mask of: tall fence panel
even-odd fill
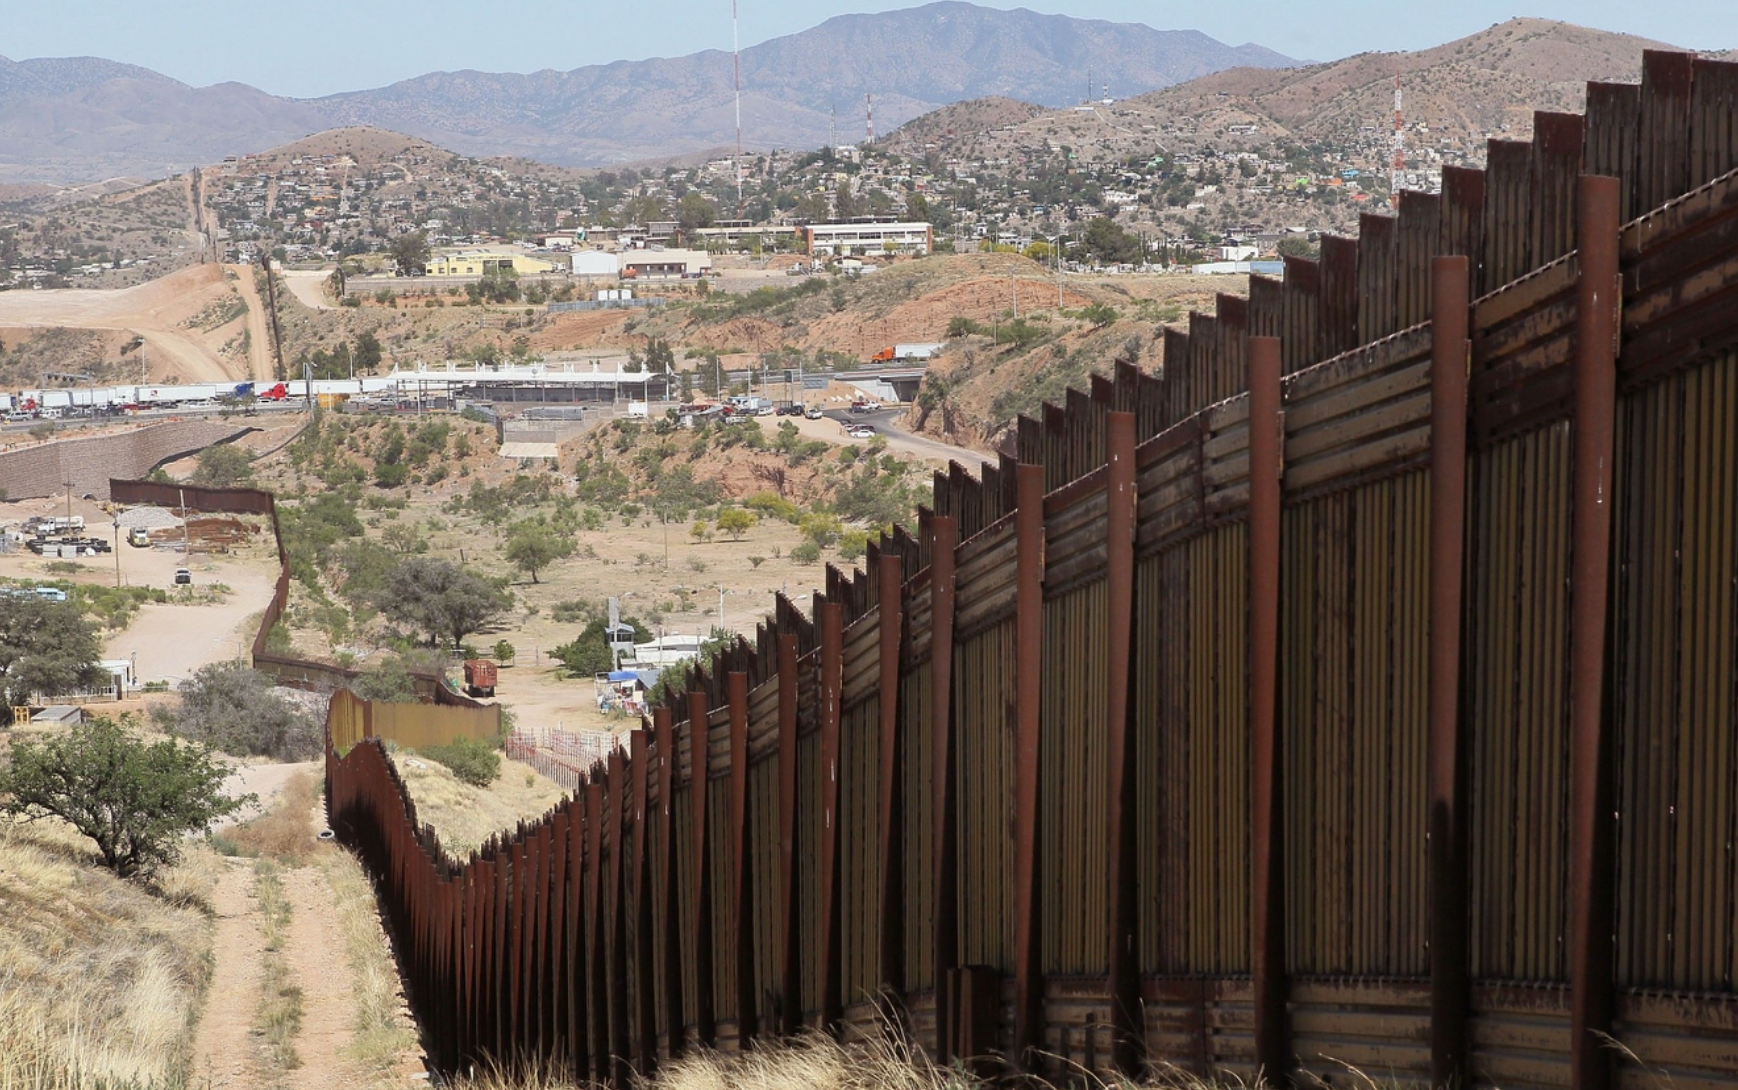
[[[1489,172],[1449,170],[1440,200],[1404,198],[1399,221],[1366,223],[1362,240],[1325,240],[1322,263],[1288,261],[1287,281],[1166,335],[1162,376],[1121,369],[1016,426],[1016,454],[936,476],[933,510],[873,546],[867,572],[829,571],[812,620],[782,602],[758,633],[721,651],[625,746],[577,778],[574,798],[461,862],[440,851],[380,747],[365,739],[327,758],[332,823],[374,872],[418,1016],[441,1029],[438,1065],[537,1060],[624,1083],[695,1043],[735,1049],[807,1026],[850,1037],[867,1031],[873,999],[944,1060],[988,1057],[1045,1074],[1166,1064],[1209,1075],[1333,1080],[1348,1063],[1407,1085],[1571,1086],[1730,1085],[1738,1068],[1735,824],[1738,813],[1738,219],[1731,68],[1651,53],[1640,88],[1592,87],[1587,119],[1541,114],[1535,144],[1492,144]],[[368,707],[342,695],[331,706],[333,740],[354,739]]]

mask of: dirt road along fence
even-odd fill
[[[252,645],[251,656],[254,668],[275,678],[279,685],[313,691],[331,692],[345,688],[360,672],[332,663],[269,652],[267,639],[288,605],[291,578],[289,559],[273,494],[262,490],[242,488],[213,488],[152,481],[111,479],[108,483],[112,501],[122,504],[148,504],[186,511],[241,513],[269,516],[279,561],[279,572],[271,599],[263,615]],[[498,738],[503,731],[499,705],[481,703],[453,690],[444,678],[431,673],[413,672],[410,677],[418,699],[449,707],[473,711],[473,738]]]
[[[1244,1078],[1345,1077],[1344,1063],[1409,1084],[1563,1087],[1731,1085],[1738,1001],[1738,380],[1738,66],[1650,51],[1640,86],[1590,85],[1587,116],[1537,114],[1533,144],[1492,142],[1486,172],[1446,168],[1442,196],[1405,194],[1396,218],[1365,216],[1358,239],[1325,238],[1321,263],[1298,261],[1168,335],[1162,377],[1122,368],[1018,426],[1018,450],[970,477],[958,464],[935,479],[934,510],[880,542],[856,574],[829,570],[812,619],[783,601],[754,639],[723,651],[558,807],[459,863],[427,833],[378,745],[328,759],[332,821],[375,873],[439,1065],[531,1058],[621,1083],[697,1042],[729,1049],[807,1025],[863,1033],[882,997],[917,1041],[945,1059],[999,1053],[1017,1068],[1130,1068],[1149,1061]]]

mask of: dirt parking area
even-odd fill
[[[127,628],[104,637],[103,654],[106,659],[136,658],[135,677],[141,683],[159,681],[175,683],[208,663],[245,656],[252,642],[260,615],[269,603],[277,575],[276,553],[267,528],[250,543],[227,554],[195,552],[191,557],[170,546],[135,548],[123,542],[110,553],[67,560],[42,558],[20,548],[0,556],[0,576],[28,580],[65,580],[76,583],[156,587],[173,592],[175,569],[188,567],[196,592],[219,584],[229,589],[216,600],[189,604],[147,603],[140,608]],[[0,526],[39,515],[63,515],[68,511],[65,497],[0,504]],[[111,514],[93,501],[73,500],[71,512],[86,518],[86,535],[114,540]],[[76,571],[57,570],[70,563]]]

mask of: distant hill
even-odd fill
[[[1651,40],[1542,19],[1518,18],[1444,45],[1416,52],[1361,54],[1338,61],[1278,72],[1241,69],[1213,74],[1187,84],[1138,97],[1132,105],[1192,116],[1201,129],[1236,114],[1271,122],[1293,136],[1316,140],[1343,139],[1366,125],[1391,117],[1394,76],[1401,76],[1407,126],[1424,125],[1432,132],[1478,141],[1487,134],[1522,140],[1530,137],[1533,111],[1581,111],[1587,81],[1638,81],[1643,50],[1680,48]]]
[[[1064,145],[1087,161],[1195,152],[1209,146],[1222,150],[1249,150],[1280,144],[1326,147],[1341,151],[1386,144],[1390,136],[1395,75],[1401,76],[1408,147],[1428,145],[1456,161],[1482,162],[1487,138],[1529,139],[1535,110],[1577,112],[1583,108],[1586,81],[1638,81],[1643,50],[1679,48],[1650,40],[1541,19],[1514,19],[1444,45],[1416,52],[1366,53],[1333,62],[1281,69],[1234,68],[1109,104],[1034,111],[1026,115],[962,102],[919,118],[888,138],[889,144],[910,154],[931,146],[946,157],[1024,161]]]
[[[690,55],[527,73],[437,72],[376,89],[307,100],[283,99],[238,83],[197,89],[148,70],[92,57],[0,62],[0,183],[84,181],[116,175],[158,176],[234,154],[254,152],[337,126],[370,126],[404,132],[471,156],[522,156],[568,167],[673,156],[735,143],[731,57],[716,49]],[[1117,96],[1138,94],[1236,66],[1273,67],[1297,63],[1258,45],[1229,46],[1195,31],[1159,31],[1146,26],[986,8],[950,0],[907,10],[835,17],[812,29],[743,50],[744,141],[752,147],[815,147],[826,142],[835,123],[840,141],[855,141],[864,135],[865,95],[873,95],[877,130],[884,133],[943,104],[1003,95],[1048,106],[1066,105],[1108,87]]]
[[[920,155],[928,147],[956,141],[963,134],[973,134],[1021,124],[1045,112],[1043,106],[998,96],[991,96],[945,106],[909,121],[887,137],[883,143],[889,150],[906,155]]]

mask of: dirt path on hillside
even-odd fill
[[[337,308],[326,299],[324,285],[331,275],[330,271],[320,270],[287,270],[279,268],[279,275],[294,297],[304,305],[315,310],[333,310]]]
[[[282,883],[293,912],[285,957],[303,994],[303,1021],[295,1046],[303,1064],[288,1077],[288,1086],[313,1090],[360,1086],[368,1076],[346,1053],[353,1042],[356,1013],[351,1000],[356,988],[350,963],[335,947],[342,932],[331,890],[322,872],[311,866],[283,872]]]
[[[251,1030],[260,988],[260,967],[265,947],[257,901],[252,894],[253,871],[246,860],[228,859],[213,896],[216,925],[213,940],[213,971],[206,1002],[195,1036],[192,1084],[212,1090],[249,1090],[262,1084],[258,1052]]]
[[[50,326],[132,331],[144,339],[151,376],[174,374],[186,382],[214,382],[236,378],[235,368],[199,340],[199,332],[186,324],[209,302],[229,289],[220,266],[196,265],[149,282],[124,289],[70,289],[0,292],[0,325],[17,327]]]
[[[232,269],[237,275],[236,289],[247,306],[247,328],[249,336],[249,363],[251,377],[256,380],[271,381],[273,373],[268,310],[257,288],[252,266],[236,266]]]

